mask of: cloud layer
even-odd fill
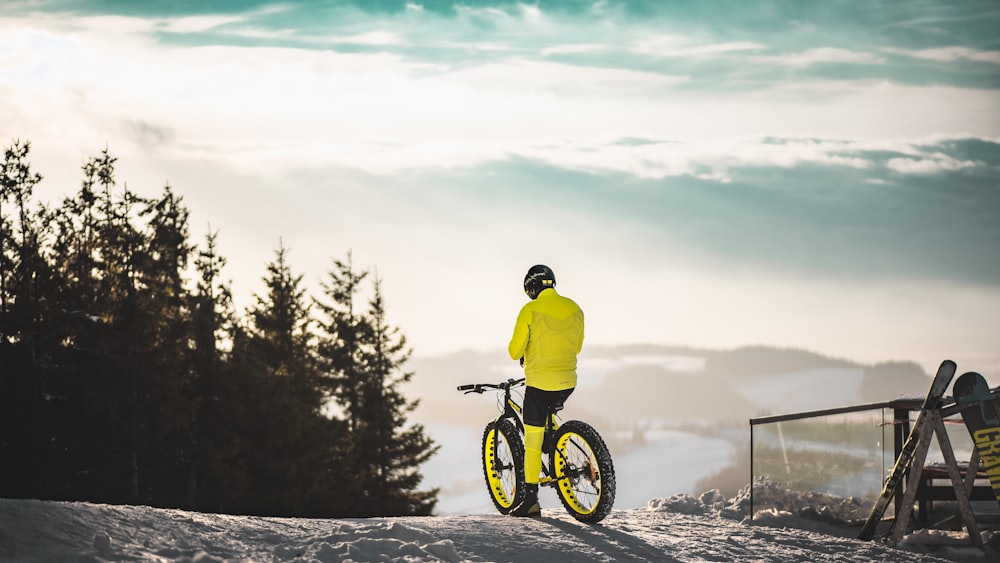
[[[415,342],[438,350],[506,336],[508,310],[519,306],[516,292],[474,315],[429,322],[428,297],[443,301],[505,292],[527,262],[559,261],[605,327],[626,324],[605,299],[636,300],[618,291],[620,271],[641,292],[708,292],[688,298],[665,297],[634,329],[594,328],[596,337],[715,345],[763,342],[802,345],[860,355],[860,346],[830,336],[852,323],[845,291],[880,311],[876,335],[898,331],[899,356],[933,345],[932,319],[944,309],[965,317],[982,351],[996,346],[985,336],[1000,314],[1000,52],[995,39],[1000,13],[994,2],[853,3],[850,10],[818,3],[514,2],[200,2],[184,7],[113,1],[8,1],[0,24],[0,137],[29,139],[50,196],[76,189],[80,162],[109,144],[130,184],[154,190],[168,180],[228,242],[238,282],[251,290],[279,237],[299,253],[301,268],[318,278],[327,259],[351,248],[376,263],[399,297],[400,321]],[[467,277],[443,289],[433,272],[458,262]],[[823,305],[840,309],[822,330],[812,324]],[[773,316],[771,325],[731,320],[741,315]],[[763,294],[781,304],[770,308],[747,305]],[[665,329],[656,317],[669,318],[689,330]],[[903,303],[885,289],[896,284],[909,299]],[[469,328],[442,335],[448,322]]]

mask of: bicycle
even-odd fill
[[[592,426],[579,420],[571,420],[560,424],[556,413],[561,410],[561,406],[547,413],[542,450],[542,472],[538,485],[555,488],[563,506],[577,520],[589,523],[599,522],[610,513],[615,499],[615,475],[611,455],[602,438]],[[484,383],[457,386],[460,392],[481,394],[489,390],[503,391],[503,410],[499,416],[487,424],[483,434],[481,454],[485,479],[492,503],[501,514],[509,514],[524,500],[525,490],[524,451],[524,426],[521,416],[522,407],[512,398],[511,389],[524,385],[525,378],[508,380],[497,384]]]

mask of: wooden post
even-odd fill
[[[912,456],[909,461],[906,473],[905,485],[900,503],[901,509],[895,514],[890,531],[889,537],[897,542],[905,532],[913,511],[913,506],[927,452],[933,435],[933,420],[941,421],[937,411],[923,411],[924,416],[920,416],[914,427],[913,431],[917,434],[918,440]]]
[[[904,493],[901,500],[902,510],[895,516],[889,536],[895,543],[901,540],[906,531],[912,512],[924,464],[932,435],[936,435],[955,493],[959,516],[966,527],[972,544],[982,548],[983,542],[969,502],[969,494],[961,477],[953,451],[939,409],[928,412],[917,424],[926,426],[920,429],[920,438],[911,463]]]
[[[958,516],[965,525],[972,544],[978,547],[983,547],[983,541],[970,504],[971,489],[974,483],[978,462],[975,466],[970,462],[966,477],[971,473],[973,481],[967,486],[960,473],[950,440],[940,415],[938,415],[935,430],[938,440],[955,493]]]

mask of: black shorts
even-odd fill
[[[574,388],[556,391],[547,391],[528,386],[525,391],[523,407],[523,420],[525,424],[538,427],[544,427],[546,423],[546,413],[553,412],[556,408],[561,407],[574,390]]]

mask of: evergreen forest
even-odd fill
[[[420,466],[438,450],[422,426],[406,419],[416,406],[401,389],[414,376],[404,368],[411,351],[399,329],[388,323],[380,279],[352,264],[351,255],[332,260],[318,295],[309,295],[288,262],[288,250],[280,243],[263,275],[264,288],[246,311],[236,311],[214,231],[196,244],[189,239],[189,209],[167,184],[155,198],[138,194],[116,179],[115,158],[106,149],[83,163],[80,189],[56,204],[40,202],[35,192],[43,178],[29,164],[30,142],[15,140],[4,150],[0,186],[0,497],[138,504],[222,513],[309,517],[357,517],[431,514],[438,490],[421,490]]]

